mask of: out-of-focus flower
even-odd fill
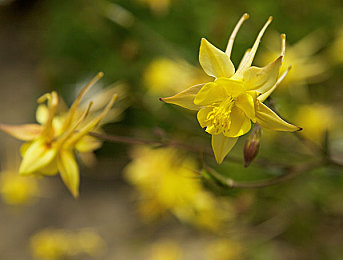
[[[243,22],[249,17],[248,14],[244,14],[236,26],[229,40],[227,48],[225,53],[215,47],[205,39],[202,39],[200,48],[199,59],[201,66],[208,75],[214,77],[216,81],[203,84],[195,85],[171,97],[161,99],[165,102],[175,104],[188,109],[199,111],[197,117],[201,127],[206,128],[206,132],[212,135],[212,147],[218,164],[220,164],[236,143],[238,138],[248,132],[251,127],[251,121],[260,125],[265,128],[278,131],[297,131],[302,129],[283,120],[275,113],[263,103],[280,83],[287,74],[288,70],[279,77],[279,72],[285,52],[285,35],[281,34],[282,44],[280,56],[276,60],[262,68],[251,66],[260,41],[265,31],[272,20],[271,16],[258,35],[256,40],[252,48],[247,50],[236,72],[230,59],[233,43],[236,35]]]
[[[223,201],[216,198],[210,193],[203,188],[201,183],[194,171],[197,167],[196,162],[191,158],[182,156],[176,150],[169,148],[153,149],[146,147],[138,147],[132,151],[133,161],[129,164],[125,170],[125,174],[128,181],[136,187],[139,192],[140,208],[141,214],[148,220],[152,220],[161,215],[170,212],[182,221],[211,230],[217,230],[225,221],[232,217],[232,210],[227,201]]]
[[[226,239],[219,239],[209,243],[206,248],[206,258],[204,259],[219,260],[236,260],[243,259],[243,249],[241,245],[237,242],[232,240]]]
[[[164,15],[168,12],[171,2],[171,0],[135,0],[141,3],[146,4],[151,10],[154,14],[159,15]]]
[[[148,259],[151,260],[181,260],[183,259],[183,255],[182,250],[175,242],[171,241],[161,241],[156,243],[151,246],[150,253]]]
[[[316,54],[323,44],[319,33],[312,33],[302,39],[292,46],[288,44],[286,54],[280,70],[280,74],[284,73],[291,65],[292,68],[284,80],[281,85],[289,86],[292,85],[306,85],[308,82],[320,80],[327,69],[327,65],[322,57]],[[270,62],[278,56],[278,49],[279,47],[277,33],[273,33],[270,38],[269,48],[258,57],[258,62],[263,63]]]
[[[144,75],[144,83],[147,89],[150,94],[155,96],[162,95],[170,95],[174,93],[185,89],[185,86],[199,84],[210,79],[203,74],[201,70],[189,64],[185,61],[181,60],[173,60],[168,58],[162,57],[164,58],[158,58],[154,60],[149,64],[145,70]]]
[[[314,142],[318,143],[322,143],[324,136],[325,132],[328,131],[333,130],[337,122],[337,118],[336,114],[333,109],[327,106],[320,104],[312,104],[310,105],[304,105],[299,107],[296,114],[294,118],[295,122],[301,122],[304,128],[301,134],[305,137]]]
[[[3,201],[8,204],[13,205],[21,205],[31,203],[39,194],[39,190],[38,186],[37,181],[34,177],[28,176],[20,176],[17,172],[13,171],[5,171],[1,172],[0,179],[0,192],[2,196]]]
[[[104,75],[100,72],[92,81],[83,88],[71,107],[68,112],[64,113],[58,114],[59,99],[56,92],[47,93],[38,99],[39,105],[37,110],[36,117],[38,124],[10,125],[1,124],[0,129],[16,138],[27,142],[21,146],[21,151],[23,159],[20,165],[19,173],[23,175],[37,174],[48,175],[55,175],[59,172],[64,182],[74,197],[77,197],[79,192],[79,170],[75,156],[75,152],[90,152],[100,147],[102,143],[87,135],[89,132],[96,128],[109,111],[118,96],[115,94],[113,95],[107,105],[100,113],[93,117],[87,118],[93,102],[89,103],[87,108],[80,115],[79,106],[82,98],[89,88],[95,84],[97,80]],[[47,101],[47,105],[41,104]]]
[[[331,59],[334,63],[338,63],[342,64],[343,62],[343,28],[341,28],[338,32],[336,37],[333,43],[330,47],[329,52]]]
[[[30,176],[20,176],[18,172],[18,167],[17,158],[18,156],[16,152],[12,153],[8,151],[12,151],[10,149],[6,151],[6,155],[3,159],[1,165],[2,165],[2,169],[0,173],[0,193],[4,202],[10,205],[26,205],[31,203],[40,195],[40,191],[37,178]]]
[[[30,247],[32,256],[36,259],[41,260],[59,260],[80,257],[84,255],[87,255],[95,257],[100,255],[104,250],[105,244],[102,238],[94,231],[85,229],[80,231],[71,231],[60,229],[45,229],[34,234],[30,239]]]

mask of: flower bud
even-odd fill
[[[244,147],[244,167],[248,167],[257,155],[259,150],[260,144],[261,131],[261,127],[260,126],[256,124],[250,135],[246,141]]]

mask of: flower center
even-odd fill
[[[235,102],[233,101],[235,101],[233,97],[229,96],[229,97],[219,104],[214,104],[209,107],[213,107],[212,111],[209,112],[206,119],[207,119],[209,123],[207,128],[206,131],[212,134],[215,134],[226,133],[229,131],[231,124],[231,118],[230,116],[232,108]]]

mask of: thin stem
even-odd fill
[[[290,167],[289,168],[287,173],[281,176],[274,178],[259,181],[247,182],[242,182],[234,181],[233,179],[229,178],[226,177],[217,172],[213,169],[206,165],[204,165],[204,168],[216,179],[222,184],[230,188],[261,188],[275,185],[286,181],[292,179],[297,176],[304,172],[312,170],[323,165],[322,163],[313,163],[311,164],[307,164],[298,166],[294,166]]]

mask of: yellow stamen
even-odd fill
[[[226,133],[229,131],[231,124],[231,120],[230,116],[232,108],[234,104],[234,99],[231,97],[226,98],[221,104],[212,106],[213,110],[209,112],[207,116],[208,126],[206,130],[208,132],[210,132],[214,134]]]

